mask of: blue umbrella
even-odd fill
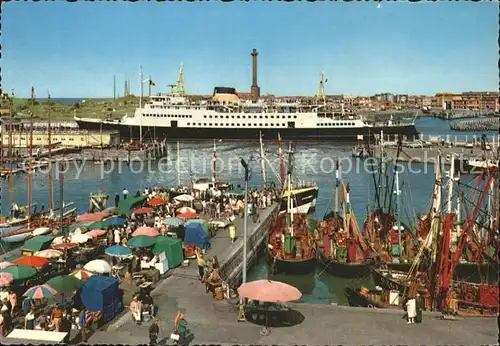
[[[181,219],[173,217],[168,217],[170,218],[166,218],[163,222],[164,225],[169,226],[177,227],[184,224],[184,221]]]
[[[114,245],[105,249],[105,253],[110,256],[120,257],[123,256],[128,256],[132,254],[132,251],[127,247],[119,245]]]
[[[110,226],[123,226],[127,221],[126,219],[115,216],[114,216],[102,221],[106,224]]]

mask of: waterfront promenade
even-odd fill
[[[271,333],[265,337],[259,333],[263,327],[249,322],[237,322],[238,308],[225,301],[214,300],[211,295],[205,292],[205,286],[198,280],[196,262],[192,260],[190,266],[173,269],[171,276],[159,283],[151,295],[159,308],[160,344],[172,344],[172,340],[168,339],[173,328],[173,321],[178,310],[184,311],[193,337],[187,339],[193,344],[351,344],[359,343],[382,344],[450,344],[476,345],[496,343],[497,333],[495,318],[473,318],[450,321],[439,320],[439,314],[425,312],[423,324],[407,325],[402,311],[388,310],[375,310],[340,306],[303,304],[289,304],[304,321],[294,326],[271,328]],[[131,312],[127,312],[101,330],[96,331],[88,340],[88,344],[143,344],[149,342],[148,333],[150,321],[140,326],[132,322]],[[208,252],[206,258],[217,255],[221,266],[236,251],[241,251],[243,230],[243,219],[238,217],[235,221],[238,239],[233,245],[226,230],[222,230],[211,240],[212,246]],[[270,215],[270,207],[261,213],[261,222]],[[260,222],[255,224],[249,219],[249,236]]]

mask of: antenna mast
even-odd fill
[[[325,90],[324,87],[325,82],[324,79],[324,74],[323,70],[320,74],[320,80],[317,91],[316,98],[317,103],[323,102],[323,104],[326,104]]]
[[[183,75],[183,62],[181,62],[180,68],[179,70],[177,79],[176,84],[176,93],[182,96],[185,94],[184,84]]]

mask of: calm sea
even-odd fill
[[[212,176],[213,158],[213,143],[181,144],[181,148],[178,156],[175,146],[170,146],[166,157],[158,162],[149,164],[133,163],[130,167],[123,165],[106,171],[100,166],[89,164],[82,167],[69,165],[64,180],[64,202],[72,202],[77,206],[79,213],[85,213],[89,206],[88,194],[101,190],[110,194],[109,201],[114,201],[114,196],[125,188],[132,192],[153,186],[176,186],[179,178],[182,183],[188,183],[191,178],[208,177]],[[333,143],[317,144],[295,144],[294,173],[297,179],[305,181],[313,181],[320,187],[315,218],[319,219],[333,207],[333,189],[335,181],[335,161],[340,160],[342,167],[342,180],[351,186],[351,201],[358,221],[362,224],[368,205],[373,204],[373,177],[363,165],[363,161],[351,159],[351,146],[340,146]],[[248,161],[252,170],[249,185],[258,187],[261,183],[260,165],[258,160],[259,148],[255,143],[231,143],[217,142],[217,174],[219,179],[238,184],[243,184],[244,174],[239,162],[241,157]],[[412,223],[417,213],[429,210],[434,177],[434,166],[419,164],[412,166],[412,170],[420,173],[410,173],[407,168],[400,175],[401,197],[403,208],[402,213],[405,219]],[[315,274],[295,277],[289,276],[279,276],[274,278],[295,285],[304,293],[303,301],[315,303],[346,303],[343,290],[347,284],[370,284],[370,278],[350,281],[331,277],[319,268]],[[37,171],[33,176],[33,185],[32,200],[40,205],[48,206],[48,184],[47,173]],[[449,122],[427,118],[418,119],[419,131],[433,136],[450,134]],[[279,169],[276,143],[265,143],[267,161],[266,166],[267,182],[277,181]],[[27,175],[15,176],[14,185],[15,200],[19,205],[27,203]],[[268,278],[268,265],[262,257],[249,273],[249,279]],[[10,204],[7,181],[0,180],[2,216],[8,214]],[[54,184],[54,193],[55,205],[59,205],[59,179]],[[177,170],[177,159],[179,155],[180,175]],[[475,178],[463,177],[464,183]],[[71,103],[79,99],[64,99]]]

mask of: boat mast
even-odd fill
[[[349,182],[345,187],[346,194],[345,211],[344,211],[346,223],[345,224],[346,227],[345,230],[347,233],[347,238],[351,237],[350,230],[350,187]]]
[[[103,161],[103,138],[102,129],[103,125],[103,121],[101,118],[100,127],[100,161]]]
[[[60,226],[61,234],[66,235],[63,233],[64,227],[63,229],[64,223],[64,163],[60,161],[59,166],[59,170],[60,190],[60,202],[59,200],[60,206]]]
[[[266,185],[266,175],[264,157],[264,152],[262,136],[262,132],[260,132],[260,156],[261,172],[262,186],[265,187]]]
[[[177,141],[177,165],[178,181],[178,185],[180,188],[181,184],[180,167],[180,143],[181,142]]]
[[[451,165],[450,170],[448,176],[448,185],[447,206],[447,213],[450,214],[452,213],[452,201],[453,191],[454,179],[455,163],[455,159],[453,155],[451,157]]]
[[[289,144],[289,153],[288,174],[288,196],[289,206],[290,226],[290,233],[292,237],[294,236],[293,225],[293,201],[291,189],[291,183],[293,166],[292,157],[292,152],[291,141]]]
[[[213,156],[213,178],[212,178],[214,182],[218,181],[216,179],[216,140],[214,139]]]
[[[398,235],[399,253],[399,257],[401,260],[402,255],[401,224],[401,218],[402,212],[401,214],[400,195],[401,193],[399,185],[399,172],[396,168],[395,173],[395,179],[396,189],[395,193],[396,195],[396,200],[397,206],[396,204],[397,212],[396,210],[397,225]]]
[[[52,218],[54,209],[53,204],[53,194],[52,167],[52,161],[51,140],[51,106],[50,101],[51,103],[51,97],[49,92],[48,97],[49,104],[48,113],[48,148],[49,168],[48,172],[49,194],[49,214]]]
[[[32,192],[32,156],[33,134],[33,112],[31,111],[29,112],[30,116],[29,144],[28,153],[28,228],[30,227],[31,217],[31,212],[32,196],[31,198]],[[31,96],[32,104],[34,104],[34,90],[32,86],[32,94]]]
[[[284,164],[282,148],[282,140],[280,135],[278,132],[278,150],[280,162],[280,182],[282,185],[286,182],[285,181]]]
[[[142,125],[143,121],[142,106],[143,84],[143,78],[142,69],[142,65],[139,66],[140,72],[139,70],[140,86],[140,93],[139,104],[140,124],[140,144],[142,148],[143,136]]]
[[[337,160],[336,165],[336,178],[335,195],[334,210],[335,214],[335,218],[337,218],[338,214],[338,198],[340,175],[340,167],[339,160]]]

